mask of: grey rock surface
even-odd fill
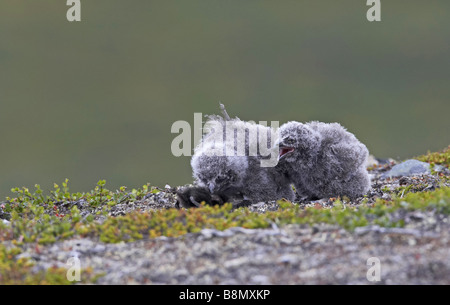
[[[257,284],[374,284],[367,279],[368,266],[366,261],[373,256],[381,261],[381,284],[450,284],[450,224],[447,219],[438,218],[428,213],[423,221],[415,222],[406,228],[381,228],[374,226],[360,228],[353,233],[336,226],[319,224],[312,227],[305,225],[289,225],[281,228],[246,230],[234,228],[226,231],[204,230],[199,233],[173,238],[164,237],[139,241],[130,243],[104,244],[85,239],[60,242],[51,247],[42,248],[37,263],[41,270],[53,266],[64,267],[68,259],[76,253],[83,267],[90,266],[97,272],[106,274],[98,280],[97,284],[231,284],[236,285]],[[23,256],[35,256],[31,252]],[[435,223],[431,227],[426,222]]]
[[[403,162],[394,166],[392,169],[382,175],[382,178],[393,177],[405,176],[409,176],[425,174],[430,174],[431,170],[430,169],[430,165],[427,163],[412,159]]]

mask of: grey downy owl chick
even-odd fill
[[[198,186],[207,187],[211,193],[222,193],[231,198],[241,198],[250,203],[282,199],[294,200],[294,195],[284,168],[275,166],[269,167],[261,167],[261,161],[264,157],[260,154],[262,143],[269,147],[277,138],[277,133],[269,127],[254,123],[242,121],[238,118],[231,119],[223,108],[224,117],[216,116],[210,116],[204,127],[213,131],[204,136],[201,143],[196,147],[191,162],[195,181]],[[260,136],[265,133],[265,137]]]
[[[305,124],[293,121],[280,126],[279,155],[279,164],[288,167],[289,176],[297,191],[298,195],[312,199],[318,199],[327,197],[346,196],[353,198],[366,194],[370,187],[370,179],[365,164],[368,154],[368,149],[351,133],[338,123],[309,122]]]

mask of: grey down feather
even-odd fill
[[[278,165],[287,167],[290,180],[294,185],[299,196],[304,196],[308,198],[319,198],[345,196],[352,198],[364,195],[370,189],[370,179],[365,164],[368,157],[368,149],[357,138],[338,123],[309,122],[305,124],[293,121],[282,125],[279,130],[280,134],[280,139],[278,144],[280,153]]]

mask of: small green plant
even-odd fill
[[[384,186],[381,190],[383,191],[381,192],[390,192],[391,190],[388,186]]]
[[[100,214],[107,215],[109,209],[118,203],[132,203],[143,198],[149,191],[149,184],[145,185],[139,189],[134,189],[129,193],[124,186],[116,191],[111,191],[105,188],[106,181],[100,179],[93,191],[86,193],[70,193],[67,178],[60,186],[55,183],[54,188],[49,195],[44,196],[43,192],[39,185],[35,185],[35,191],[31,192],[28,188],[14,188],[10,190],[16,195],[13,199],[9,197],[0,205],[4,212],[8,213],[13,225],[11,230],[0,230],[0,239],[8,239],[8,236],[13,236],[17,244],[31,242],[37,242],[41,244],[46,244],[77,235],[85,236],[96,231],[93,222],[96,216]],[[83,209],[88,209],[89,216],[82,218],[78,207],[78,203],[83,203]],[[0,222],[0,228],[4,225]]]

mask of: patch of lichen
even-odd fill
[[[75,283],[68,280],[67,277],[67,271],[65,268],[53,266],[43,271],[33,271],[35,264],[31,259],[25,257],[19,257],[19,255],[22,251],[22,249],[18,247],[13,247],[9,248],[2,244],[0,244],[0,285],[69,285]],[[81,283],[93,283],[98,278],[90,267],[79,271],[83,275]]]
[[[441,151],[437,152],[429,152],[425,155],[420,156],[416,157],[417,160],[430,163],[432,166],[436,165],[436,164],[445,166],[445,167],[449,168],[450,164],[450,144],[449,146]]]

